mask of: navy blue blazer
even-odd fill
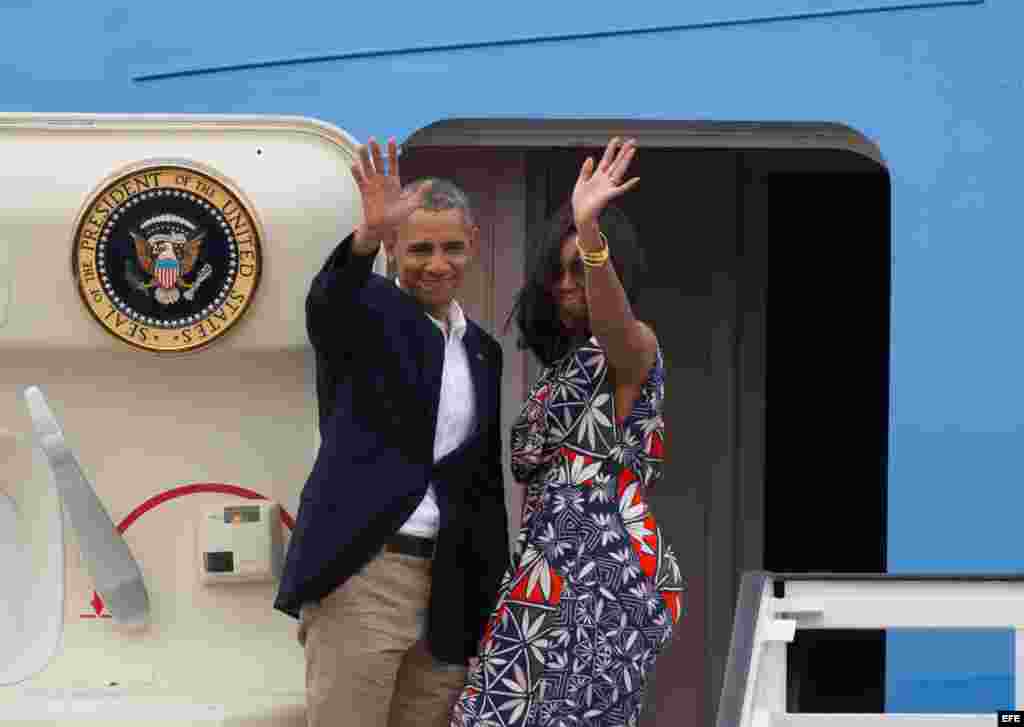
[[[306,303],[307,331],[316,354],[321,446],[302,494],[274,607],[297,618],[302,603],[323,598],[369,562],[410,516],[425,495],[429,481],[435,481],[441,520],[434,554],[427,640],[434,656],[442,661],[462,665],[474,654],[496,600],[498,585],[509,563],[501,454],[500,390],[503,356],[499,344],[471,320],[464,335],[476,401],[476,428],[463,444],[435,464],[433,454],[445,343],[443,335],[412,296],[398,288],[393,281],[371,272],[373,257],[353,254],[351,234],[334,250],[313,282]]]

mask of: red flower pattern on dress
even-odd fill
[[[635,724],[640,712],[647,676],[682,615],[685,584],[674,556],[645,500],[650,487],[661,478],[664,453],[664,369],[660,350],[634,406],[625,417],[617,416],[604,352],[593,338],[541,373],[511,433],[513,474],[526,488],[516,553],[481,641],[479,662],[471,672],[451,718],[452,727],[544,727],[572,723],[607,727]]]

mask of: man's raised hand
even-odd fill
[[[361,195],[364,217],[355,234],[354,250],[359,254],[374,254],[383,240],[388,245],[394,240],[396,228],[403,222],[422,204],[422,200],[429,190],[430,183],[421,184],[416,189],[403,193],[399,170],[397,145],[393,137],[388,140],[388,160],[386,173],[383,156],[379,145],[372,136],[368,145],[359,146],[359,161],[350,168]]]

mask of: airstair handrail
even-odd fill
[[[1006,628],[1016,630],[1018,664],[1024,663],[1024,573],[982,574],[850,574],[812,573],[790,574],[755,571],[743,573],[738,593],[730,648],[715,727],[774,727],[826,724],[830,727],[894,724],[905,726],[954,724],[964,727],[994,723],[995,714],[979,715],[873,715],[791,714],[786,712],[786,648],[798,629],[884,629],[888,628],[969,629]],[[1015,709],[1024,707],[1024,685],[1016,686]]]

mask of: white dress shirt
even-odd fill
[[[438,461],[461,444],[472,433],[475,420],[475,398],[467,352],[462,339],[467,327],[465,315],[459,303],[453,300],[448,311],[448,332],[445,336],[445,343],[440,400],[435,429],[434,462]],[[411,516],[399,530],[402,534],[431,539],[436,537],[440,524],[440,516],[434,485],[430,482],[425,496]],[[428,318],[444,333],[446,325],[427,313]],[[400,281],[396,278],[396,284],[402,289]]]

